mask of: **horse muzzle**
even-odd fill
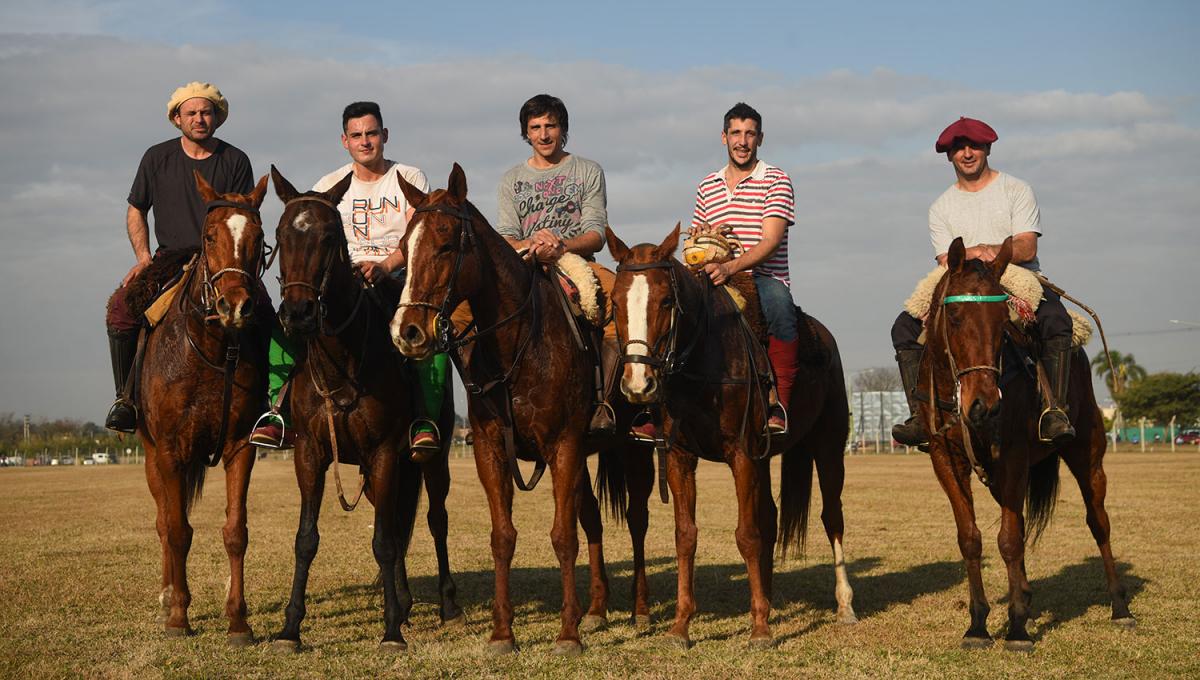
[[[643,364],[635,363],[626,363],[620,383],[621,391],[628,401],[634,404],[648,404],[661,402],[664,396],[660,381],[652,370]]]
[[[307,336],[316,332],[319,324],[318,305],[313,299],[294,301],[284,300],[281,304],[278,316],[281,325],[288,336]]]
[[[977,398],[972,401],[967,413],[967,419],[972,429],[988,441],[998,442],[1001,426],[1002,403],[999,398],[990,406],[985,405],[983,399]]]
[[[214,303],[214,309],[222,326],[226,328],[240,330],[249,324],[252,320],[255,306],[250,296],[246,290],[238,288],[219,296]]]
[[[436,346],[435,337],[431,330],[411,320],[411,315],[404,314],[402,310],[393,320],[389,328],[393,343],[404,356],[415,359],[423,359],[432,356],[435,352]]]

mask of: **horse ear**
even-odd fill
[[[412,207],[416,208],[422,206],[426,201],[428,195],[405,180],[397,169],[397,175],[398,183],[407,201]]]
[[[275,189],[275,193],[281,202],[286,203],[296,197],[299,193],[291,183],[278,171],[276,167],[272,164],[270,173]]]
[[[949,270],[954,271],[960,269],[965,258],[965,248],[962,237],[956,237],[950,246],[947,256],[947,266]]]
[[[211,187],[198,170],[193,170],[194,177],[199,195],[206,204],[219,199],[217,192]]]
[[[467,196],[467,185],[465,173],[459,164],[455,162],[448,179],[448,192],[451,198],[456,202],[461,202],[465,200]]]
[[[610,227],[606,225],[605,230],[605,234],[609,252],[618,264],[622,262],[628,256],[629,250],[628,246],[622,241]]]
[[[353,172],[351,171],[336,184],[324,193],[335,206],[340,204],[344,195],[348,190],[352,183],[353,177]]]
[[[655,260],[666,260],[672,257],[677,247],[681,228],[681,223],[677,221],[677,224],[660,245],[655,249],[653,254]]]
[[[257,183],[250,195],[252,205],[256,210],[261,206],[265,196],[268,184],[268,175],[264,174]]]
[[[1007,267],[1010,263],[1013,255],[1012,236],[1006,238],[1002,244],[998,253],[991,265],[995,276],[997,280],[1001,279]]]

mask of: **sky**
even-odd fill
[[[747,101],[764,115],[762,159],[790,172],[798,211],[790,238],[794,298],[835,332],[848,374],[892,362],[888,328],[914,284],[933,264],[927,229],[927,206],[954,180],[951,166],[932,150],[937,133],[961,114],[986,120],[999,132],[991,164],[1032,184],[1042,211],[1040,258],[1046,274],[1099,312],[1113,349],[1133,354],[1149,372],[1200,370],[1200,302],[1196,296],[1200,240],[1200,46],[1200,4],[1188,2],[889,3],[815,3],[454,3],[452,14],[437,3],[264,3],[49,0],[0,5],[0,349],[0,412],[101,421],[113,394],[102,312],[106,298],[134,260],[124,232],[125,198],[144,149],[178,134],[165,118],[165,103],[175,87],[192,80],[212,81],[230,100],[230,118],[217,135],[247,152],[260,176],[274,163],[296,186],[306,186],[348,160],[339,140],[341,107],[354,100],[378,100],[391,133],[386,156],[424,169],[434,187],[444,186],[452,162],[464,165],[472,201],[492,217],[500,174],[529,155],[516,122],[521,102],[540,91],[558,95],[571,110],[569,151],[598,161],[606,170],[610,224],[627,243],[659,240],[691,211],[697,180],[724,164],[720,117],[734,102]],[[280,203],[270,194],[262,212],[271,235]]]

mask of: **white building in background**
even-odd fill
[[[891,436],[892,425],[904,422],[909,416],[908,404],[903,391],[871,391],[867,392],[851,392],[849,396],[852,424],[850,440],[846,445],[853,451],[862,452],[866,451],[881,452],[898,450],[902,451],[908,448],[894,442]]]

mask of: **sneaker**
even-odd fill
[[[787,433],[788,429],[787,414],[781,405],[776,404],[771,406],[767,424],[767,429],[771,435],[782,435]]]
[[[295,441],[294,433],[283,426],[282,419],[278,414],[269,413],[264,415],[249,437],[249,442],[253,445],[264,448],[275,449],[294,449]]]
[[[413,436],[410,445],[410,459],[418,463],[424,463],[431,459],[441,448],[441,444],[433,431],[418,431]]]
[[[137,422],[137,410],[133,405],[123,398],[118,398],[111,406],[105,421],[105,427],[110,430],[127,434],[136,432]]]
[[[630,436],[636,441],[650,443],[656,442],[658,438],[658,433],[654,423],[647,415],[644,419],[634,423],[630,429]]]

